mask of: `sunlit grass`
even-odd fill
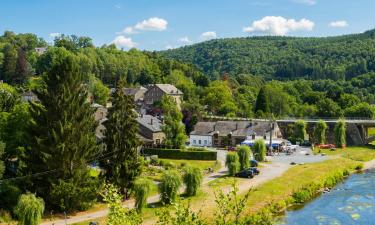
[[[369,161],[375,159],[375,146],[359,146],[357,147],[346,147],[345,149],[341,149],[337,148],[337,149],[333,151],[329,149],[315,149],[315,153],[323,153],[327,155],[337,155],[346,158],[351,159],[356,161],[360,161],[364,162]]]

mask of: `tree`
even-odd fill
[[[89,90],[93,96],[93,98],[94,102],[105,106],[109,98],[109,94],[110,92],[109,88],[104,85],[101,80],[92,75],[89,78]]]
[[[334,129],[335,137],[336,147],[342,148],[343,147],[346,145],[346,122],[343,120],[339,120],[335,125]]]
[[[342,111],[340,107],[337,103],[332,100],[328,98],[327,98],[320,100],[317,104],[317,116],[322,117],[339,117],[342,115]]]
[[[226,161],[225,163],[228,169],[229,175],[232,176],[233,176],[239,171],[240,167],[239,158],[237,152],[228,152],[227,156],[226,157]]]
[[[365,102],[363,102],[346,109],[344,113],[345,116],[348,117],[359,117],[364,118],[371,119],[375,118],[375,106],[373,106]]]
[[[43,199],[37,197],[33,194],[24,194],[22,195],[21,195],[16,206],[14,210],[14,214],[18,217],[19,223],[21,225],[39,225],[41,221],[44,210],[44,203]]]
[[[186,167],[184,171],[183,180],[186,187],[186,192],[187,196],[195,196],[201,185],[203,180],[203,175],[201,169],[197,167]]]
[[[178,149],[180,148],[184,148],[186,139],[185,131],[185,127],[182,121],[183,115],[177,107],[176,103],[172,97],[167,95],[164,95],[161,100],[161,107],[163,111],[164,117],[164,124],[162,127],[162,131],[165,133],[166,137],[165,141],[165,145],[169,147]]]
[[[257,161],[264,161],[266,156],[266,145],[263,139],[259,139],[254,142],[253,150],[254,156]]]
[[[255,113],[261,112],[265,113],[269,113],[270,112],[270,108],[269,97],[266,88],[266,86],[263,86],[260,90],[257,96],[256,102],[255,105]]]
[[[319,120],[316,124],[314,128],[314,135],[315,143],[322,144],[324,144],[326,140],[326,131],[328,127],[325,121],[321,120]]]
[[[11,86],[5,83],[0,83],[0,112],[10,112],[13,108],[19,101],[19,95],[14,87]]]
[[[143,208],[145,208],[147,205],[147,199],[149,196],[151,190],[151,186],[153,185],[152,181],[146,178],[140,178],[136,180],[135,180],[133,189],[135,197],[135,207],[137,210],[137,212],[142,212]]]
[[[0,140],[0,179],[2,178],[5,168],[4,163],[2,160],[1,162],[2,156],[4,153],[5,148],[5,144]]]
[[[161,178],[161,182],[159,183],[159,187],[160,199],[163,204],[169,204],[173,203],[177,199],[178,193],[182,183],[180,173],[174,170],[168,170],[163,173],[163,174]]]
[[[26,50],[21,47],[18,49],[17,60],[16,65],[15,72],[14,76],[12,78],[12,82],[16,84],[21,84],[27,81],[28,76],[31,75],[32,71],[31,65],[28,62],[26,58]]]
[[[306,122],[302,120],[299,120],[295,122],[295,126],[294,137],[297,141],[302,142],[305,140],[306,132]]]
[[[3,48],[2,53],[3,51],[3,60],[0,77],[0,80],[4,80],[6,82],[11,82],[15,73],[16,69],[17,57],[17,52],[15,47],[11,44],[6,44]]]
[[[103,124],[106,128],[104,143],[106,143],[106,148],[103,154],[107,156],[108,160],[103,163],[106,172],[105,174],[108,180],[120,188],[121,192],[127,197],[135,179],[141,172],[141,163],[138,151],[138,149],[140,142],[137,136],[138,130],[139,128],[136,120],[137,116],[134,110],[134,105],[133,98],[125,94],[124,90],[125,86],[123,78],[118,83],[117,89],[112,98],[112,106],[108,111],[108,120]]]
[[[251,150],[249,146],[242,145],[238,147],[237,146],[238,157],[239,155],[240,169],[242,170],[246,169],[250,167],[250,160]]]
[[[27,165],[26,174],[31,174],[49,171],[52,173],[47,176],[43,176],[31,177],[27,183],[28,189],[34,191],[40,196],[42,196],[49,206],[68,211],[87,208],[97,199],[98,179],[90,177],[88,164],[98,157],[99,151],[96,142],[95,130],[97,126],[93,116],[93,110],[87,100],[87,91],[85,85],[83,85],[83,76],[75,57],[64,49],[58,49],[56,57],[51,68],[47,71],[47,75],[43,78],[46,84],[46,89],[35,91],[40,103],[31,103],[30,113],[32,118],[29,131],[30,141],[30,148],[27,160]]]
[[[137,213],[135,210],[131,210],[127,208],[122,206],[122,201],[123,197],[118,191],[115,186],[111,184],[107,184],[104,189],[104,190],[101,194],[103,198],[104,202],[106,202],[108,206],[109,210],[107,225],[138,225],[142,223],[142,219]]]

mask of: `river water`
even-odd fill
[[[319,224],[326,225],[335,225],[364,224],[368,225],[375,224],[375,171],[371,171],[365,173],[352,175],[342,183],[338,185],[329,193],[323,194],[301,208],[297,210],[287,211],[284,217],[279,220],[276,224],[297,225],[315,225]]]

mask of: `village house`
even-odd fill
[[[178,108],[181,109],[181,105],[183,93],[173,85],[169,84],[152,84],[154,85],[149,85],[147,86],[147,90],[144,95],[144,106],[148,109],[154,108],[153,107],[154,103],[160,101],[163,96],[166,95],[173,97],[176,103]]]
[[[139,125],[139,135],[143,137],[142,138],[143,142],[147,145],[158,145],[162,144],[165,139],[165,134],[162,130],[162,128],[163,122],[161,118],[159,118],[149,115],[144,115],[142,114],[136,119]]]
[[[281,134],[277,126],[277,124],[272,130],[268,121],[263,122],[241,121],[218,121],[216,122],[199,122],[195,125],[194,129],[190,134],[190,145],[200,147],[218,147],[235,146],[241,144],[243,141],[251,139],[253,140],[263,138],[261,139],[269,140],[272,132],[273,138],[277,138],[281,137]]]

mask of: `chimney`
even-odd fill
[[[153,118],[151,118],[150,123],[152,126],[153,124]]]

